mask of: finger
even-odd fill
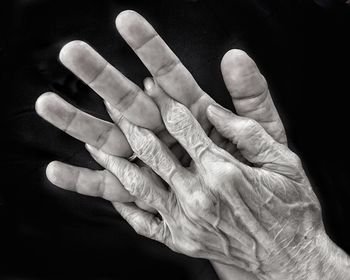
[[[284,145],[277,142],[269,135],[259,123],[254,120],[238,116],[223,108],[215,105],[209,105],[207,112],[208,118],[217,130],[225,137],[233,142],[237,147],[245,158],[252,163],[283,175],[295,177],[297,175],[301,175],[300,170],[302,170],[300,167],[301,164],[299,158]]]
[[[69,165],[61,162],[53,161],[47,167],[46,171],[47,177],[51,183],[63,189],[77,192],[81,194],[97,197],[101,197],[110,201],[129,202],[135,201],[135,197],[131,195],[123,186],[119,180],[107,170],[100,171]]]
[[[78,41],[72,41],[64,46],[60,53],[60,59],[63,64],[88,85],[98,94],[119,110],[124,115],[131,121],[137,125],[151,129],[159,129],[162,123],[158,109],[149,97],[137,86],[111,65],[91,47],[84,42]]]
[[[139,200],[147,204],[161,212],[167,212],[167,204],[169,193],[165,188],[160,180],[155,176],[151,176],[151,174],[141,169],[136,165],[123,158],[115,157],[105,153],[103,151],[99,150],[92,146],[86,145],[87,149],[95,160],[102,166],[114,174],[124,186],[127,191]]]
[[[124,157],[128,157],[133,153],[125,137],[118,127],[111,123],[94,117],[86,113],[81,111],[70,104],[54,93],[48,92],[43,94],[37,99],[35,107],[38,114],[43,118],[55,126],[77,139],[95,146],[110,154]]]
[[[175,181],[182,177],[189,176],[189,173],[179,162],[164,143],[159,140],[152,132],[146,129],[136,126],[121,116],[117,116],[118,112],[113,112],[113,107],[106,103],[107,110],[114,119],[113,119],[119,126],[129,142],[132,149],[139,159],[140,159],[155,172],[165,181],[177,191]]]
[[[155,209],[146,204],[142,201],[138,200],[128,192],[117,178],[107,170],[97,171],[70,165],[61,162],[55,161],[47,165],[46,173],[50,182],[63,189],[77,192],[84,195],[104,198],[109,201],[118,202],[134,202],[140,208],[151,213],[156,213]]]
[[[168,131],[182,146],[188,153],[197,165],[202,165],[204,156],[211,154],[211,150],[214,146],[210,138],[206,134],[196,119],[192,115],[190,111],[183,105],[175,101],[165,94],[163,90],[155,83],[152,85],[149,84],[147,92],[153,99],[158,106],[160,110],[164,124]]]
[[[124,39],[130,46],[138,56],[150,72],[157,82],[164,90],[167,94],[187,107],[191,110],[196,118],[199,118],[199,122],[204,125],[208,123],[200,119],[204,114],[206,108],[209,104],[214,102],[199,86],[193,77],[190,73],[148,22],[142,16],[135,12],[128,10],[119,14],[116,19],[116,26],[119,32]],[[203,128],[207,131],[207,126]]]
[[[130,225],[137,233],[148,238],[164,243],[165,243],[169,234],[165,224],[158,218],[152,214],[146,212],[140,209],[131,203],[120,203],[116,202],[112,204],[119,213]]]
[[[232,98],[237,113],[241,116],[253,119],[260,123],[263,128],[277,141],[283,144],[287,143],[285,131],[278,113],[272,99],[265,79],[252,59],[243,51],[235,49],[232,49],[224,55],[221,64],[221,68],[224,80],[228,90]]]

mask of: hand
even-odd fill
[[[201,90],[185,67],[180,62],[165,75],[158,77],[156,68],[166,69],[169,61],[179,61],[155,32],[153,28],[139,15],[131,11],[125,11],[118,16],[117,26],[121,34],[135,51],[157,80],[170,96],[188,106],[192,113],[200,122],[214,142],[235,155],[235,146],[221,136],[211,124],[206,117],[205,111],[208,105],[214,102],[206,93]],[[101,65],[108,65],[94,50],[85,43],[76,41],[70,43],[63,48],[60,55],[61,61],[79,77],[90,85],[97,93],[120,109],[124,116],[135,124],[158,131],[157,136],[170,146],[172,151],[183,161],[184,152],[166,132],[162,127],[158,109],[148,97],[136,86],[110,65],[101,68]],[[269,93],[265,80],[259,72],[254,62],[243,51],[233,50],[227,53],[223,59],[222,66],[223,77],[230,93],[237,112],[241,115],[250,117],[256,120],[279,142],[286,143],[286,139],[284,129]],[[39,97],[36,108],[39,114],[47,120],[78,139],[96,146],[113,155],[129,156],[132,152],[124,136],[117,126],[90,116],[67,103],[52,92]],[[103,197],[108,200],[125,202],[136,200],[124,188],[120,181],[108,171],[94,171],[57,162],[52,162],[47,169],[48,178],[53,183],[63,188],[77,191],[84,194]],[[154,35],[152,41],[139,48],[140,42],[145,42]],[[125,101],[127,92],[137,92]],[[89,75],[98,77],[92,83]],[[148,207],[138,203],[143,209]],[[178,84],[172,84],[175,79]],[[213,263],[216,267],[221,264]],[[99,74],[103,68],[103,74]]]
[[[150,71],[154,78],[171,97],[188,107],[214,142],[234,154],[236,150],[233,144],[220,136],[207,119],[205,112],[208,105],[216,102],[200,88],[188,71],[145,19],[133,11],[125,11],[118,16],[116,23],[118,30]],[[85,42],[73,41],[65,46],[60,53],[60,61],[99,94],[103,98],[111,103],[116,108],[129,120],[135,124],[152,130],[172,151],[181,162],[188,165],[188,157],[182,148],[166,131],[161,120],[159,110],[152,100],[137,86],[109,64]],[[237,50],[231,50],[224,57],[222,63],[223,76],[237,112],[241,115],[250,117],[257,120],[279,142],[286,143],[285,132],[268,90],[265,80],[258,70],[255,64],[244,52]],[[83,112],[71,105],[55,94],[48,92],[39,97],[36,104],[37,113],[51,123],[76,138],[97,147],[110,154],[123,157],[129,157],[132,153],[128,143],[119,128],[113,124],[96,118]],[[78,191],[83,194],[102,197],[108,200],[121,202],[134,201],[134,197],[130,196],[119,181],[108,170],[98,171],[73,166],[55,161],[50,164],[47,169],[47,175],[50,181],[61,188]],[[144,204],[139,206],[147,208]]]
[[[126,189],[133,195],[158,211],[161,218],[146,212],[129,203],[114,203],[116,209],[138,233],[163,243],[175,251],[195,257],[205,258],[219,262],[240,267],[253,273],[260,279],[345,279],[350,263],[346,255],[329,241],[324,231],[322,223],[320,206],[301,165],[300,159],[284,145],[277,142],[254,120],[236,115],[216,105],[210,105],[207,110],[208,119],[223,136],[233,142],[251,166],[241,162],[224,150],[214,144],[187,108],[169,97],[155,83],[149,93],[158,105],[164,123],[168,131],[185,149],[194,161],[190,169],[184,168],[167,147],[151,131],[134,125],[107,103],[108,110],[112,118],[120,127],[137,156],[168,184],[169,189],[157,178],[143,172],[136,166],[122,158],[109,155],[89,145],[87,147],[94,159],[123,182]],[[333,270],[335,257],[344,262],[337,270]]]
[[[206,131],[210,131],[212,127],[203,113],[211,102],[207,102],[208,97],[198,86],[182,64],[175,63],[176,67],[164,76],[158,77],[157,71],[152,71],[157,65],[166,69],[166,62],[175,56],[155,33],[153,29],[140,16],[133,12],[124,12],[118,17],[117,26],[126,40],[132,46],[148,68],[169,95],[188,106],[191,110],[192,114],[198,118]],[[74,42],[66,46],[61,53],[61,61],[70,68],[100,94],[122,111],[124,116],[136,124],[150,128],[157,128],[159,123],[158,112],[147,97],[136,87],[116,70],[109,65],[103,68],[104,75],[99,75],[101,62],[106,63],[84,43]],[[224,78],[232,97],[237,112],[244,116],[250,117],[261,123],[268,133],[281,143],[286,143],[284,130],[267,89],[265,81],[252,61],[241,52],[237,51],[230,51],[223,59],[222,68]],[[55,125],[81,140],[97,146],[101,145],[103,150],[115,155],[127,156],[131,154],[131,150],[119,129],[111,124],[91,117],[64,102],[53,94],[41,96],[37,103],[37,111]],[[48,166],[48,175],[50,180],[64,188],[70,188],[86,194],[103,196],[109,200],[123,201],[134,200],[129,194],[123,197],[121,184],[109,171],[94,171],[66,165],[57,162]],[[139,42],[145,42],[151,33],[156,39],[150,40],[158,47],[157,52],[160,56],[150,59],[154,53],[153,46],[147,47],[148,43],[138,49]],[[136,89],[137,94],[132,94],[128,102],[123,102],[126,93],[131,89]],[[218,135],[213,128],[214,133],[210,133],[211,138],[222,147],[223,139],[217,141]],[[140,119],[139,111],[140,106],[149,113],[143,114],[145,119]],[[99,77],[93,82],[87,80],[89,73]],[[171,82],[175,80],[179,81],[179,85]]]

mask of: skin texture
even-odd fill
[[[330,270],[329,256],[325,255],[323,246],[327,246],[326,237],[322,223],[320,206],[304,172],[299,158],[284,145],[276,141],[254,120],[238,116],[218,106],[212,105],[207,108],[208,118],[221,134],[237,146],[243,157],[253,165],[248,165],[238,160],[226,151],[215,145],[186,107],[170,98],[155,84],[153,89],[149,92],[159,107],[163,121],[168,131],[185,149],[194,161],[190,169],[184,168],[167,147],[149,130],[136,126],[126,119],[107,102],[107,109],[113,119],[120,127],[136,155],[166,182],[167,186],[125,159],[109,155],[87,144],[88,150],[97,162],[117,176],[131,194],[157,210],[161,217],[155,216],[127,203],[113,203],[116,209],[138,233],[163,243],[173,250],[194,257],[206,258],[224,264],[237,266],[256,275],[260,279],[346,279],[349,271],[350,261],[343,252],[342,266],[336,270]]]
[[[53,93],[47,93],[38,98],[35,109],[42,117],[74,137],[93,146],[88,148],[100,164],[109,167],[103,171],[96,171],[69,165],[59,162],[51,162],[47,169],[47,175],[50,181],[62,188],[79,192],[83,194],[102,197],[113,202],[117,210],[126,216],[131,215],[129,219],[134,225],[138,221],[150,229],[159,228],[157,223],[146,224],[148,220],[156,218],[152,215],[157,208],[145,199],[151,192],[156,194],[152,200],[157,201],[161,198],[172,200],[177,205],[177,196],[188,197],[188,192],[173,191],[172,183],[165,187],[157,176],[141,161],[131,164],[123,158],[132,155],[132,148],[141,151],[147,165],[174,179],[176,184],[195,185],[204,178],[193,180],[193,174],[202,174],[212,169],[223,172],[227,166],[239,164],[243,166],[251,160],[249,154],[254,155],[257,151],[249,152],[242,140],[238,141],[228,127],[226,130],[215,123],[213,115],[207,114],[208,104],[216,104],[198,85],[188,71],[154,30],[141,16],[132,11],[125,11],[117,17],[116,24],[119,32],[140,58],[152,74],[156,84],[150,79],[145,80],[145,92],[140,89],[106,61],[84,42],[74,41],[66,45],[59,54],[61,62],[79,77],[108,102],[109,111],[113,119],[119,126],[95,118],[72,106]],[[258,126],[257,122],[266,130],[265,134],[278,142],[284,150],[287,142],[283,126],[270,96],[265,79],[258,70],[254,62],[241,50],[231,50],[224,57],[221,64],[224,81],[230,93],[237,112]],[[263,270],[262,265],[255,259],[250,246],[255,235],[250,239],[242,234],[242,240],[235,241],[237,252],[230,253],[232,232],[226,236],[222,232],[214,239],[207,234],[210,241],[214,241],[211,247],[215,249],[215,258],[208,252],[202,254],[208,254],[221,279],[230,279],[234,275],[235,279],[257,279],[252,273],[246,273],[237,266],[261,275],[269,273]],[[222,213],[224,219],[211,217],[205,224],[208,229],[214,224],[216,228],[229,225],[227,218],[232,220],[237,216],[229,206],[229,201],[238,201],[243,194],[251,198],[254,186],[276,180],[277,185],[281,179],[279,191],[285,195],[284,181],[275,174],[270,178],[265,172],[230,175],[231,168],[223,189],[229,189],[231,176],[239,180],[242,175],[245,183],[235,183],[243,188],[241,196],[238,186],[236,191],[229,190],[215,199],[221,202],[221,196],[225,197],[223,205],[215,206],[218,214]],[[196,128],[201,127],[210,138],[199,137],[204,133],[199,131],[194,138],[188,133],[182,134],[186,129],[187,123],[175,131],[165,129],[159,108],[161,104],[169,104],[167,95],[183,104],[175,103],[173,117],[170,113],[170,123],[176,123],[182,118],[194,120],[193,115],[198,121]],[[284,219],[293,215],[297,206],[285,198],[287,205],[292,204],[292,207],[279,203],[277,208],[263,211],[267,224],[280,220],[272,215],[279,209],[289,214]],[[198,150],[201,155],[190,164],[191,159],[182,147],[178,137]],[[255,205],[257,198],[248,201],[260,209],[272,206],[274,191],[263,193],[265,202]],[[221,154],[209,152],[208,146],[212,147],[213,142],[236,157],[233,163]],[[208,193],[216,193],[210,189],[201,195],[202,187],[199,191],[190,192],[195,201],[203,201]],[[344,259],[343,254],[333,245],[324,248],[333,248],[335,264]],[[308,197],[302,197],[311,205],[315,204],[315,218],[319,212],[317,200],[310,202]],[[127,135],[120,122],[130,124],[132,128]],[[140,210],[133,204],[119,204],[136,201],[137,206],[148,211],[138,215]],[[292,263],[282,252],[276,259]],[[182,240],[187,247],[198,246],[190,240]],[[134,139],[145,139],[140,142],[127,143],[132,133]],[[294,189],[287,199],[297,198],[299,194]],[[235,256],[235,261],[225,261],[221,256],[231,256]],[[260,143],[259,137],[253,138],[251,147],[256,146],[256,142]],[[247,215],[244,211],[239,210],[240,220]],[[184,229],[191,230],[202,226],[193,224],[193,228],[185,226]],[[250,210],[252,221],[258,211]],[[179,169],[189,175],[184,177],[179,175]],[[247,190],[243,187],[246,183],[252,185]],[[306,225],[303,231],[298,229],[298,236],[305,232]],[[260,169],[259,162],[250,161]],[[281,167],[283,172],[289,172],[289,168]],[[203,161],[202,158],[209,154],[210,158]],[[255,254],[260,261],[265,257]],[[216,239],[221,241],[220,245],[214,244]],[[160,156],[164,150],[168,157]],[[284,157],[288,157],[289,153],[283,151]],[[314,213],[309,208],[304,213]],[[155,147],[146,143],[158,143]],[[214,198],[205,209],[215,202]],[[192,212],[182,210],[185,215]],[[181,165],[190,166],[188,170]],[[265,155],[261,158],[272,158]],[[256,170],[249,166],[248,170]],[[327,269],[334,266],[328,264]],[[220,165],[226,166],[221,170]],[[197,254],[186,253],[193,256]],[[332,244],[328,241],[323,243]]]

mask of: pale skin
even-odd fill
[[[284,129],[271,98],[265,81],[252,60],[241,51],[233,50],[226,54],[222,63],[223,76],[239,117],[217,106],[208,106],[215,103],[198,85],[191,75],[146,21],[135,12],[127,11],[117,17],[116,25],[119,32],[140,58],[153,76],[155,83],[150,79],[145,82],[146,94],[105,61],[87,45],[81,42],[70,43],[61,51],[60,58],[63,63],[107,101],[109,112],[116,125],[92,117],[78,110],[52,93],[45,94],[39,98],[36,107],[39,114],[59,128],[86,143],[91,154],[106,170],[94,171],[57,162],[50,163],[47,170],[48,179],[60,187],[89,195],[101,196],[111,201],[117,210],[139,234],[158,240],[176,251],[195,257],[211,259],[221,278],[251,279],[349,279],[349,261],[346,255],[328,239],[323,229],[319,204],[304,173],[298,157],[287,148]],[[132,149],[143,163],[136,165],[122,158],[131,155]],[[189,161],[184,149],[193,161],[188,169],[182,165]],[[159,213],[163,219],[155,217],[154,210]],[[159,175],[168,185],[162,184]]]

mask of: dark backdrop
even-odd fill
[[[134,9],[146,17],[189,69],[203,89],[223,105],[232,108],[229,96],[224,86],[219,67],[222,55],[231,48],[242,48],[254,58],[269,82],[272,94],[284,121],[292,148],[301,156],[316,192],[321,200],[326,228],[332,239],[346,251],[350,252],[350,231],[348,225],[350,210],[349,162],[350,148],[348,137],[349,105],[346,100],[350,92],[349,78],[350,46],[348,42],[350,22],[350,7],[344,3],[335,1],[222,0],[174,1],[65,1],[23,0],[2,2],[0,58],[1,56],[1,109],[6,112],[1,138],[8,141],[1,146],[5,157],[1,161],[3,174],[0,192],[1,249],[0,279],[36,279],[40,277],[47,279],[87,278],[98,279],[136,279],[141,274],[146,279],[217,279],[207,260],[197,260],[174,253],[158,243],[136,235],[106,201],[61,190],[50,184],[45,177],[45,168],[48,162],[55,159],[93,168],[99,168],[88,155],[82,144],[47,123],[34,113],[35,98],[47,90],[55,91],[82,109],[108,120],[100,99],[61,65],[57,58],[60,48],[68,41],[78,39],[87,41],[126,75],[139,84],[148,73],[116,31],[114,25],[115,16],[124,9]]]

